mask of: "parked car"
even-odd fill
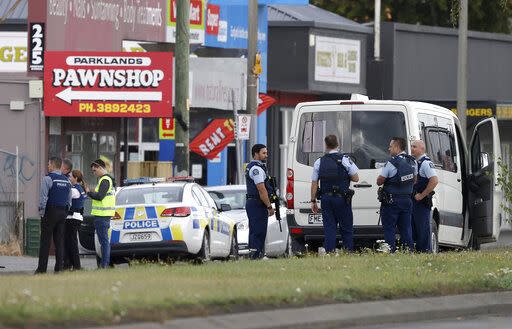
[[[152,183],[122,187],[116,194],[116,212],[110,227],[111,263],[119,263],[134,258],[147,258],[188,257],[204,261],[210,259],[238,257],[236,222],[222,212],[230,209],[229,205],[222,204],[218,207],[208,193],[198,184],[189,181],[181,182]],[[95,234],[95,248],[97,256],[101,259],[101,250],[97,236]]]
[[[239,255],[245,255],[249,254],[249,248],[248,244],[249,236],[249,231],[248,218],[245,210],[246,192],[246,185],[228,185],[224,186],[207,187],[205,188],[217,204],[229,204],[232,209],[224,213],[237,222],[237,232]],[[282,231],[280,230],[279,225],[275,215],[269,217],[268,223],[267,234],[265,244],[265,253],[267,257],[291,256],[291,242],[288,230],[288,226],[286,220],[286,208],[280,205]]]

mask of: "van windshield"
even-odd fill
[[[327,112],[303,113],[300,119],[300,132],[297,145],[297,161],[302,164],[312,166],[315,160],[324,154],[324,137],[332,133],[341,139],[340,151],[351,155],[360,169],[375,169],[377,164],[386,162],[389,157],[388,149],[390,138],[397,137],[406,138],[406,128],[404,114],[400,112],[384,111],[331,111]]]

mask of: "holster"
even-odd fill
[[[432,208],[433,204],[433,196],[435,193],[435,191],[431,191],[426,197],[421,200],[422,203],[429,208]]]
[[[342,194],[346,201],[349,206],[353,205],[352,204],[352,200],[355,193],[356,192],[352,189],[350,189],[346,192],[345,192]]]
[[[392,203],[392,200],[391,195],[384,191],[383,187],[379,187],[378,192],[378,197],[379,203],[380,201],[382,205],[387,205]]]

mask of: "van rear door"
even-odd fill
[[[479,242],[489,242],[496,241],[499,237],[501,222],[500,209],[500,205],[502,198],[502,192],[498,185],[498,180],[499,169],[498,162],[501,157],[500,139],[497,121],[495,118],[490,118],[480,122],[475,128],[470,145],[470,155],[471,173],[469,177],[469,204],[470,226],[472,230],[474,238],[478,238]]]
[[[407,139],[407,111],[405,106],[397,104],[359,104],[349,105],[344,103],[337,105],[307,105],[299,109],[292,128],[292,134],[295,144],[289,155],[288,166],[292,171],[289,176],[293,175],[293,197],[294,203],[293,210],[295,222],[300,226],[322,226],[322,220],[321,215],[313,215],[310,210],[310,193],[312,168],[315,161],[324,154],[324,137],[330,134],[336,135],[341,141],[340,149],[344,153],[348,153],[360,169],[359,174],[360,182],[350,184],[356,193],[353,199],[354,226],[378,226],[380,204],[377,199],[377,192],[376,179],[389,157],[388,148],[391,137],[402,137]]]

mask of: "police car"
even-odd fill
[[[208,193],[199,185],[188,180],[158,183],[154,182],[150,183],[123,187],[116,194],[116,212],[111,224],[109,235],[111,247],[111,263],[118,263],[134,258],[145,258],[190,257],[198,260],[205,261],[214,258],[226,258],[238,256],[235,221],[221,212],[230,210],[229,205],[221,205],[219,209]],[[101,250],[98,238],[95,235],[96,253],[101,259]]]
[[[249,235],[249,227],[247,214],[245,209],[246,195],[246,185],[228,185],[224,186],[217,186],[205,188],[217,204],[230,204],[231,210],[224,213],[234,219],[237,223],[237,238],[239,253],[241,255],[248,255],[250,250],[248,245]],[[286,220],[286,207],[280,207],[281,223],[281,230],[275,214],[268,219],[267,233],[265,243],[265,255],[269,257],[288,257],[292,256],[291,247],[291,241]]]

